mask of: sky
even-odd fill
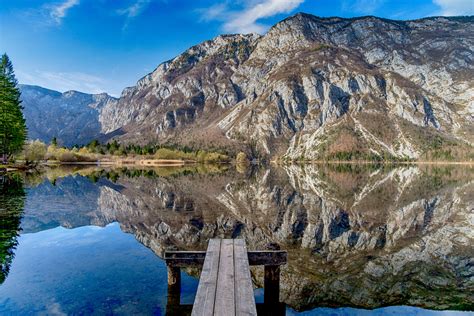
[[[176,56],[191,46],[222,34],[233,33],[254,33],[264,34],[270,26],[285,18],[298,12],[304,12],[323,17],[333,16],[350,17],[368,15],[404,20],[433,16],[474,15],[474,0],[236,0],[232,1],[194,0],[0,0],[0,53],[7,53],[12,60],[19,83],[37,85],[60,91],[75,90],[90,93],[106,92],[117,97],[125,87],[135,85],[140,78],[154,70],[159,64]]]

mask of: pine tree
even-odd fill
[[[15,77],[12,64],[9,58],[6,54],[2,54],[0,61],[0,153],[3,163],[7,163],[9,159],[14,154],[22,150],[24,144],[27,136],[26,122],[23,116],[20,98],[20,93],[17,81]]]

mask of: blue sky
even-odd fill
[[[436,15],[474,15],[474,0],[236,0],[232,1],[190,0],[0,0],[0,52],[6,52],[11,57],[20,83],[34,84],[61,91],[72,89],[92,93],[107,92],[118,97],[124,87],[135,84],[138,79],[150,72],[160,63],[175,56],[189,47],[223,33],[265,33],[268,27],[282,19],[297,12],[304,12],[320,16],[336,16],[349,17],[365,15],[373,15],[395,19],[412,19]]]

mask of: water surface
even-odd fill
[[[0,314],[165,314],[167,299],[166,267],[162,259],[165,249],[204,250],[210,238],[245,238],[249,249],[264,249],[270,244],[277,244],[289,252],[289,262],[282,270],[281,299],[287,306],[287,315],[412,315],[468,315],[474,310],[474,169],[467,167],[395,167],[343,165],[315,165],[262,168],[242,168],[207,166],[140,170],[126,169],[107,170],[94,168],[52,169],[38,175],[2,177],[1,237],[2,283],[0,287]],[[191,304],[196,291],[198,271],[183,271],[181,304]],[[263,286],[263,269],[257,268],[252,271],[256,288]],[[262,290],[256,290],[257,303],[262,300]]]

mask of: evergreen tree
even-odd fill
[[[0,61],[0,153],[3,163],[7,163],[9,159],[14,154],[22,150],[24,144],[27,136],[26,123],[23,116],[20,98],[20,93],[17,81],[15,77],[12,64],[9,58],[6,54],[2,54]]]

